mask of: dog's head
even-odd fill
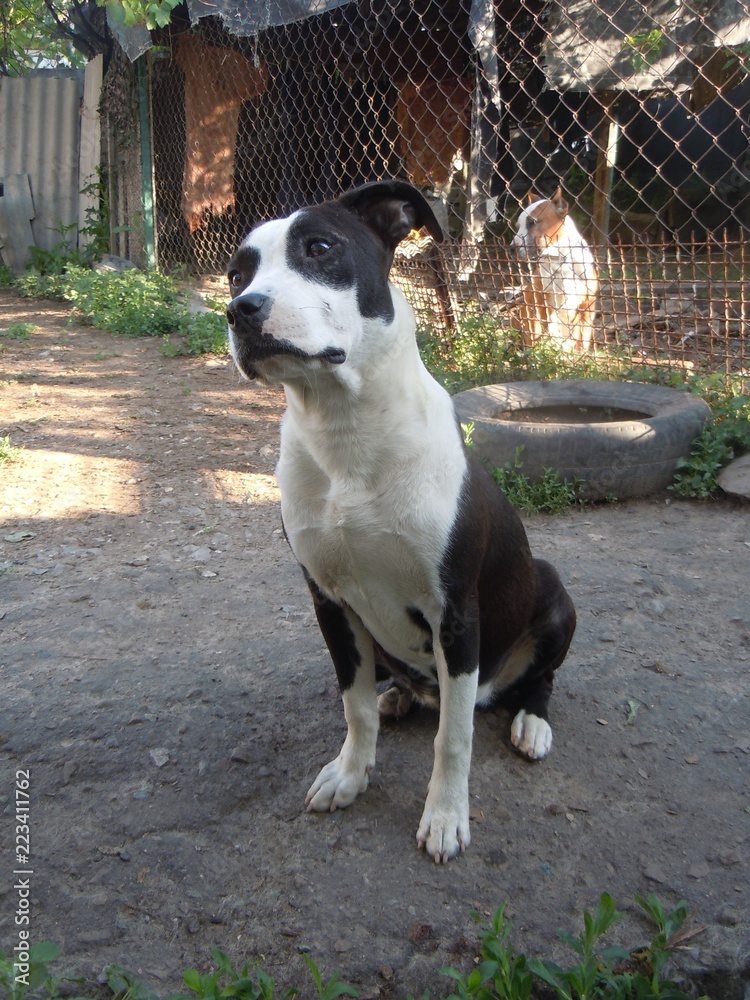
[[[417,189],[402,181],[379,181],[359,187],[336,200],[297,211],[288,217],[259,224],[245,238],[229,264],[228,277],[232,299],[227,310],[231,354],[243,376],[272,383],[329,372],[357,357],[362,365],[379,345],[371,343],[367,351],[362,349],[364,334],[387,330],[394,323],[395,307],[388,276],[397,244],[412,230],[425,226],[435,239],[442,240],[442,232],[428,203]]]
[[[530,203],[520,213],[517,224],[517,231],[512,241],[512,246],[519,258],[524,260],[537,257],[559,240],[564,229],[569,207],[559,187],[551,199],[541,199],[533,195],[528,196]]]

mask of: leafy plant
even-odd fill
[[[616,910],[612,897],[605,893],[601,896],[593,917],[588,911],[584,911],[584,931],[577,937],[565,932],[558,932],[559,937],[573,949],[579,958],[578,964],[569,969],[563,969],[552,961],[533,959],[529,963],[533,974],[553,988],[560,1000],[586,1000],[601,995],[597,989],[602,977],[602,970],[611,968],[615,961],[629,959],[629,953],[624,948],[612,947],[600,952],[597,948],[599,940],[623,915]]]
[[[7,435],[0,438],[0,468],[7,463],[16,460],[20,454],[22,448],[12,446],[10,442],[10,436]]]
[[[499,1000],[529,1000],[534,979],[528,968],[525,956],[516,954],[510,941],[512,925],[505,918],[506,902],[494,914],[491,927],[481,935],[480,956],[482,960],[466,977],[454,968],[440,969],[441,973],[451,978],[455,984],[455,991],[446,1000],[467,1000],[474,998],[485,1000],[495,997]]]
[[[144,272],[134,268],[121,272],[98,271],[69,257],[66,241],[62,241],[53,251],[37,251],[33,266],[17,279],[14,287],[22,295],[35,298],[54,298],[69,302],[72,307],[71,319],[123,336],[161,336],[166,339],[162,350],[167,356],[204,354],[209,353],[224,354],[228,351],[226,321],[222,311],[192,313],[185,304],[183,289],[176,280],[156,271]]]
[[[178,333],[179,341],[173,342],[167,335],[161,351],[167,356],[210,354],[227,354],[228,347],[227,323],[223,313],[211,312],[205,313],[189,314],[180,321]]]
[[[573,379],[586,378],[664,381],[665,376],[658,368],[650,369],[642,365],[635,366],[626,354],[613,349],[605,355],[567,354],[552,342],[541,342],[532,347],[524,347],[519,332],[507,324],[507,319],[497,319],[492,314],[467,311],[460,320],[457,332],[450,338],[440,337],[431,327],[418,330],[418,341],[423,361],[435,377],[451,394],[471,387],[498,382],[543,379]]]
[[[25,340],[29,338],[32,333],[39,329],[34,324],[22,322],[14,322],[4,329],[0,329],[0,337],[17,340]]]
[[[734,46],[729,50],[730,54],[723,66],[724,70],[737,68],[743,73],[750,74],[750,43],[747,42]]]
[[[118,1000],[160,1000],[155,994],[149,991],[141,982],[119,967],[112,965],[106,965],[103,974],[109,988]],[[178,994],[166,1000],[177,1000]]]
[[[546,469],[541,480],[535,483],[522,471],[523,465],[521,456],[524,446],[519,446],[516,450],[513,463],[508,463],[502,468],[495,468],[488,470],[508,499],[516,508],[523,511],[556,514],[575,504],[580,504],[584,502],[581,490],[582,481],[576,477],[572,480],[561,479],[558,470]]]
[[[635,72],[639,72],[651,66],[660,56],[667,42],[667,38],[662,28],[656,28],[637,32],[626,37],[622,46],[630,50],[630,61]]]
[[[165,1000],[194,1000],[194,996],[201,1000],[274,1000],[276,985],[273,979],[259,966],[251,966],[246,963],[239,971],[234,968],[228,956],[218,948],[213,948],[212,957],[216,967],[215,971],[203,975],[192,967],[184,971],[183,980],[190,993],[176,993]],[[111,966],[106,969],[108,985],[120,1000],[158,1000],[138,982],[120,968]],[[315,962],[306,955],[304,957],[313,978],[319,1000],[333,1000],[344,995],[355,997],[359,994],[353,986],[340,980],[338,972],[325,984]],[[300,992],[295,988],[290,988],[283,994],[284,1000]]]
[[[750,395],[735,391],[735,386],[731,381],[727,387],[717,376],[712,378],[692,381],[692,388],[706,399],[712,407],[712,419],[693,444],[690,454],[681,460],[672,489],[679,496],[705,500],[711,498],[718,488],[717,476],[721,469],[736,457],[750,451]]]
[[[512,923],[506,919],[506,903],[497,908],[489,927],[481,932],[477,964],[466,974],[452,967],[439,970],[452,981],[452,991],[445,1000],[530,1000],[537,978],[561,1000],[689,1000],[689,996],[663,975],[674,950],[704,928],[686,929],[687,909],[684,900],[668,911],[654,894],[635,898],[638,905],[657,927],[651,943],[630,950],[617,946],[601,947],[601,940],[621,918],[610,895],[603,893],[593,914],[583,912],[583,931],[577,936],[563,931],[558,934],[576,955],[576,963],[566,968],[548,960],[530,959],[515,950],[511,941]],[[188,992],[173,993],[164,1000],[261,1000],[274,1000],[276,984],[259,966],[244,965],[237,971],[226,954],[217,948],[212,951],[215,970],[206,974],[187,968],[183,977]],[[46,965],[59,955],[58,947],[45,941],[31,948],[28,983],[16,984],[15,961],[0,955],[0,986],[5,986],[9,1000],[30,1000],[31,991],[44,990],[49,1000],[58,999],[57,981],[51,977]],[[118,1000],[160,1000],[139,981],[117,966],[105,967],[106,984]],[[335,1000],[342,996],[359,996],[355,986],[342,981],[337,972],[325,983],[315,961],[304,955],[319,1000]],[[284,1000],[300,992],[294,987],[284,994]],[[429,1000],[426,991],[421,1000]]]
[[[341,981],[338,973],[335,973],[327,983],[323,984],[321,973],[313,960],[307,955],[302,955],[309,968],[315,984],[319,1000],[334,1000],[338,997],[343,995],[355,997],[359,996],[359,991],[352,985]]]
[[[56,996],[56,989],[47,965],[61,954],[59,947],[50,941],[36,943],[29,948],[27,969],[19,964],[16,957],[6,958],[0,955],[0,986],[4,987],[8,1000],[22,1000],[32,992],[42,987],[46,987],[46,991],[50,997]]]
[[[601,939],[622,917],[610,895],[603,893],[593,915],[585,910],[583,932],[576,936],[560,931],[559,936],[577,955],[577,963],[565,968],[552,961],[527,958],[515,951],[510,940],[511,924],[505,920],[505,903],[496,911],[490,928],[481,935],[478,964],[466,975],[453,968],[440,970],[454,981],[454,991],[447,1000],[530,1000],[534,978],[540,980],[561,1000],[689,1000],[689,996],[663,977],[664,969],[678,943],[699,931],[686,931],[682,929],[687,916],[684,900],[668,913],[654,894],[644,900],[636,896],[637,903],[655,923],[657,932],[650,944],[631,950],[616,946],[600,947]]]

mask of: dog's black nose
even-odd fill
[[[261,293],[251,292],[239,296],[230,303],[226,312],[228,324],[234,329],[245,320],[255,320],[267,318],[272,302],[270,297]]]

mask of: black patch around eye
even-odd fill
[[[246,287],[252,280],[260,264],[260,254],[258,250],[249,246],[241,246],[234,255],[228,266],[228,279],[233,297]]]
[[[394,310],[388,282],[390,255],[384,246],[368,227],[350,213],[329,205],[324,205],[302,211],[287,234],[287,262],[290,268],[309,280],[339,290],[356,287],[358,307],[363,317],[381,319],[386,322],[392,322]],[[307,249],[313,244],[328,244],[329,250],[310,257]]]

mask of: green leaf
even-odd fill
[[[564,977],[565,973],[560,967],[553,962],[535,959],[531,959],[529,963],[529,968],[533,974],[549,985],[554,988],[561,1000],[572,1000],[572,993],[567,987]]]
[[[202,996],[202,979],[197,970],[191,968],[185,970],[183,974],[183,980],[188,987],[188,988]]]
[[[230,960],[226,954],[217,947],[214,947],[211,952],[212,959],[216,964],[219,971],[226,973],[230,975],[235,975]]]
[[[29,950],[29,958],[31,962],[38,962],[47,963],[52,961],[60,955],[61,949],[55,943],[48,941],[42,941],[32,946]]]

